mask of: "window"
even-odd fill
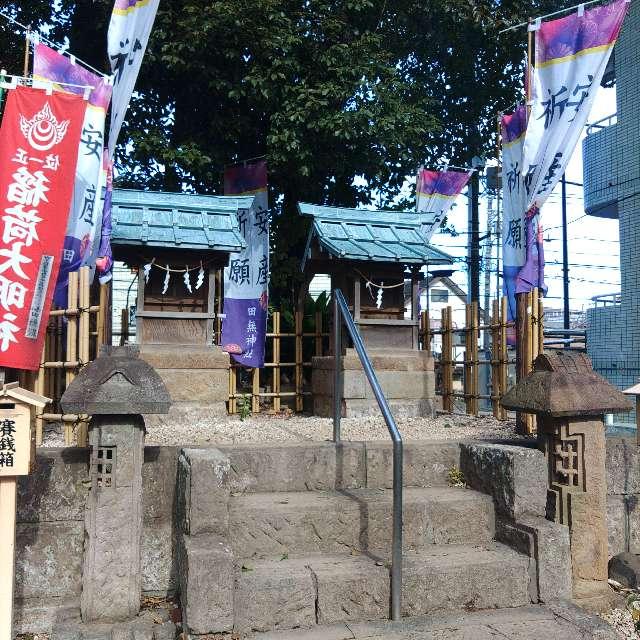
[[[447,289],[433,289],[430,291],[431,297],[431,302],[439,302],[446,303],[448,302],[449,292]]]

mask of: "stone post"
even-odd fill
[[[81,609],[83,622],[112,622],[130,619],[139,613],[141,590],[142,474],[145,429],[142,414],[168,413],[170,398],[161,379],[151,366],[138,357],[138,349],[134,346],[115,347],[105,346],[96,360],[85,367],[67,389],[61,400],[64,413],[85,414],[92,416],[89,429],[91,489],[88,494],[85,516],[85,547],[82,582]]]
[[[536,414],[538,418],[538,443],[546,458],[548,467],[547,518],[568,526],[570,531],[573,590],[573,599],[587,608],[597,609],[606,607],[609,599],[608,572],[607,521],[605,459],[606,450],[604,422],[604,414],[628,410],[631,404],[622,393],[593,371],[590,361],[585,354],[566,350],[539,355],[535,360],[533,371],[508,392],[502,402],[504,408]]]

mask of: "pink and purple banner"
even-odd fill
[[[536,33],[535,44],[536,60],[532,75],[532,97],[530,113],[521,105],[515,112],[502,118],[504,216],[503,227],[504,288],[508,297],[510,316],[515,318],[515,294],[527,292],[537,287],[544,290],[544,262],[540,209],[561,178],[581,136],[628,8],[629,0],[618,0],[587,10],[582,9],[562,18],[532,26]]]
[[[429,242],[438,225],[442,223],[457,197],[468,183],[471,172],[419,169],[416,186],[416,212],[424,214],[424,223],[422,227],[425,241]]]
[[[269,235],[270,223],[268,207],[267,178],[266,161],[261,161],[226,167],[224,175],[224,195],[255,195],[251,209],[238,211],[239,226],[247,247],[239,253],[231,254],[229,265],[225,270],[224,279],[224,318],[222,326],[222,349],[231,354],[237,362],[248,367],[263,367],[268,307],[269,259]]]
[[[58,89],[83,96],[87,90],[88,101],[81,132],[73,195],[62,253],[62,257],[55,294],[55,303],[65,307],[67,300],[68,275],[83,266],[94,267],[102,220],[102,190],[104,186],[102,162],[106,113],[111,99],[112,87],[108,78],[99,76],[76,64],[71,59],[44,45],[36,44],[34,56],[34,87],[41,83],[66,83]]]

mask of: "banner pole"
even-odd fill
[[[29,58],[30,50],[29,52],[30,42],[30,28],[27,29],[25,36],[25,48],[24,59],[23,76],[28,78],[29,72]]]
[[[15,564],[15,539],[16,517],[16,476],[11,476],[0,477],[0,539],[2,543],[0,547],[0,565],[2,569],[0,573],[0,640],[13,640],[13,603]]]

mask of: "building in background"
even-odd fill
[[[593,216],[619,219],[621,291],[594,298],[594,307],[587,312],[587,348],[595,370],[622,389],[631,386],[640,375],[640,232],[638,225],[640,214],[640,63],[640,4],[632,3],[615,50],[615,78],[617,93],[617,113],[590,126],[583,142],[584,200],[586,213]]]

